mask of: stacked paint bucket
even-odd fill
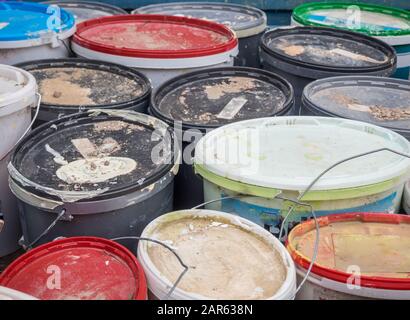
[[[292,24],[296,25],[330,27],[348,30],[357,31],[382,40],[394,47],[398,55],[398,65],[395,77],[410,80],[410,14],[408,11],[395,8],[377,5],[360,3],[344,3],[330,2],[322,3],[318,2],[316,3],[306,3],[294,9],[292,16]]]
[[[63,24],[46,33],[52,15],[46,5],[9,2],[0,14],[20,22],[11,38],[7,24],[0,32],[0,52],[20,68],[0,66],[0,81],[4,82],[5,107],[0,109],[6,135],[13,133],[0,154],[0,194],[6,224],[1,236],[16,249],[20,226],[16,214],[18,205],[22,226],[21,246],[32,250],[15,260],[0,276],[0,299],[240,299],[407,298],[410,287],[402,275],[407,265],[391,265],[389,258],[401,253],[408,234],[408,219],[398,215],[410,168],[410,160],[399,154],[410,154],[405,100],[409,100],[409,81],[385,78],[395,73],[398,64],[400,74],[408,72],[405,57],[407,16],[399,10],[382,11],[393,16],[372,35],[372,18],[381,14],[375,6],[359,6],[367,20],[364,34],[342,30],[344,7],[312,5],[297,8],[293,15],[294,23],[316,18],[314,27],[309,25],[266,31],[266,15],[257,8],[222,3],[168,3],[139,8],[129,16],[119,8],[90,2],[60,1]],[[363,275],[363,287],[356,295],[344,289],[352,261],[357,261]],[[377,249],[388,248],[386,259],[375,264],[362,245],[375,242]],[[320,231],[319,246],[315,251],[315,221],[308,221],[313,214],[319,218]],[[37,128],[29,133],[31,107],[36,105]],[[50,273],[72,275],[49,284]],[[349,160],[320,176],[323,171],[349,156]],[[11,117],[16,117],[20,129],[10,131]],[[43,61],[27,61],[33,52],[41,54]],[[387,214],[353,214],[349,212],[383,212]],[[291,228],[286,248],[281,242]],[[66,43],[77,27],[71,42],[73,53]],[[190,209],[204,204],[206,210]],[[392,46],[399,50],[399,62]],[[356,154],[372,153],[357,159]],[[42,100],[36,99],[37,87]],[[66,59],[74,53],[78,58]]]

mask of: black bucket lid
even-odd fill
[[[367,76],[344,76],[323,79],[315,81],[306,86],[303,95],[302,100],[305,107],[325,116],[339,117],[361,121],[378,125],[391,129],[406,136],[406,138],[410,138],[410,81],[398,79]]]
[[[361,34],[353,32],[321,27],[293,27],[289,28],[278,28],[267,32],[262,36],[261,45],[261,49],[273,57],[295,66],[312,69],[320,71],[329,71],[343,73],[370,73],[391,68],[396,65],[397,61],[395,50],[386,43],[374,38]]]
[[[49,1],[41,2],[45,4],[56,5],[67,10],[72,13],[75,17],[77,23],[87,20],[106,16],[117,15],[121,15],[128,14],[126,11],[116,6],[110,5],[105,3],[92,1],[88,1],[62,0],[57,0],[55,1]]]
[[[108,108],[113,109],[118,108],[125,109],[133,106],[148,98],[151,93],[151,86],[147,77],[141,73],[131,68],[111,63],[94,60],[71,58],[73,59],[52,59],[31,61],[19,64],[18,67],[30,72],[36,79],[42,99],[41,106],[41,110],[54,110],[72,112],[80,108],[85,110],[95,108],[103,109]]]
[[[92,198],[94,200],[142,189],[158,181],[175,167],[173,134],[170,128],[164,122],[147,115],[125,110],[97,110],[75,114],[43,125],[34,130],[18,144],[12,156],[9,171],[11,178],[21,187],[35,194],[49,198],[71,202]],[[175,159],[180,155],[176,154]]]
[[[294,95],[292,86],[283,78],[273,73],[257,69],[241,67],[228,67],[226,68],[214,68],[209,70],[197,71],[177,77],[163,84],[153,95],[151,101],[151,112],[172,126],[175,121],[181,121],[184,129],[196,128],[200,129],[215,128],[231,122],[262,117],[281,115],[288,113],[294,105]]]
[[[263,32],[267,25],[267,18],[265,13],[261,10],[253,7],[242,5],[226,3],[198,2],[173,2],[169,3],[163,3],[150,5],[138,8],[131,13],[136,14],[158,14],[182,16],[204,19],[214,21],[226,25],[236,32],[238,38],[241,38],[251,36]]]

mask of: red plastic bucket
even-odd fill
[[[191,18],[160,15],[123,15],[99,18],[86,21],[77,25],[77,31],[72,40],[73,51],[79,56],[90,59],[96,59],[120,64],[135,68],[144,73],[152,82],[154,89],[167,80],[180,74],[202,68],[224,66],[233,64],[233,59],[238,53],[238,41],[234,32],[225,26],[214,22]]]
[[[410,216],[380,213],[347,213],[325,216],[317,219],[320,226],[320,237],[318,255],[307,281],[298,294],[297,299],[364,299],[368,298],[389,299],[410,299],[410,272],[397,271],[393,272],[392,267],[402,269],[403,265],[397,265],[393,260],[389,260],[389,255],[395,255],[398,261],[409,261],[410,255],[406,254],[404,250],[400,251],[400,247],[394,247],[394,243],[405,241],[410,241]],[[298,225],[290,232],[287,243],[287,248],[296,264],[299,280],[306,276],[306,271],[310,265],[316,233],[314,219]],[[379,270],[370,270],[368,264],[374,258],[380,261],[381,266]],[[376,256],[382,246],[384,251],[383,255]],[[346,252],[351,254],[346,257]],[[347,268],[341,268],[350,264]]]
[[[0,276],[0,285],[26,293],[43,300],[147,300],[147,286],[143,270],[136,258],[130,251],[118,243],[105,239],[93,237],[73,237],[54,241],[38,247],[26,253],[14,261]]]

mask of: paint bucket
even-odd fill
[[[279,76],[263,70],[239,67],[227,67],[193,72],[173,79],[162,85],[153,96],[150,108],[150,113],[173,127],[183,152],[181,169],[175,180],[175,209],[182,209],[191,208],[203,202],[203,184],[200,178],[196,176],[192,167],[193,150],[197,142],[206,132],[231,122],[266,116],[276,116],[294,114],[294,97],[292,87],[286,80]]]
[[[292,24],[295,25],[330,27],[360,32],[384,41],[395,48],[398,57],[397,70],[394,76],[395,78],[410,79],[410,14],[408,11],[396,8],[378,5],[361,3],[338,3],[334,2],[326,3],[309,3],[303,4],[295,8],[292,15]]]
[[[80,23],[86,20],[107,16],[118,15],[124,15],[129,13],[119,7],[101,2],[87,1],[60,0],[56,1],[51,1],[41,2],[44,4],[52,5],[56,5],[60,7],[73,14],[75,18],[76,23]]]
[[[36,298],[21,292],[8,288],[1,286],[0,287],[0,301],[3,300],[37,300]]]
[[[45,244],[26,253],[15,260],[0,276],[0,284],[37,297],[42,300],[147,300],[147,287],[143,270],[135,256],[123,246],[115,242],[101,238],[89,237],[73,237],[58,240]]]
[[[297,117],[264,118],[239,122],[215,129],[199,141],[195,150],[194,165],[196,172],[204,178],[204,201],[221,199],[221,201],[207,205],[206,208],[235,213],[268,229],[273,233],[278,233],[278,227],[282,225],[283,219],[294,205],[290,200],[298,198],[319,175],[336,163],[349,157],[382,148],[389,148],[399,152],[410,154],[410,141],[390,130],[373,125],[351,120],[321,117]],[[322,216],[334,213],[357,212],[369,211],[395,213],[399,210],[404,184],[409,177],[410,159],[385,151],[348,161],[331,170],[318,180],[299,201],[311,205],[317,216]],[[285,226],[291,226],[311,217],[310,207],[298,204],[294,209]]]
[[[217,22],[225,25],[229,27],[235,32],[239,42],[239,53],[234,65],[259,68],[260,64],[258,50],[260,39],[267,27],[267,19],[266,15],[263,11],[253,7],[242,5],[227,3],[191,2],[177,3],[179,2],[171,2],[144,6],[132,11],[132,14],[158,14],[178,16],[183,16]]]
[[[402,135],[410,141],[410,111],[409,107],[410,95],[410,81],[406,80],[379,77],[359,76],[347,76],[322,79],[311,83],[305,87],[302,98],[302,113],[308,115],[346,118],[370,123],[390,129]]]
[[[126,109],[146,113],[151,93],[151,86],[148,79],[142,74],[134,69],[119,65],[105,62],[83,59],[53,59],[32,61],[17,65],[21,68],[30,72],[36,78],[42,99],[41,107],[37,120],[37,125],[75,113],[95,109]]]
[[[410,217],[402,215],[374,213],[350,213],[341,215],[332,215],[317,219],[320,226],[320,239],[317,257],[307,280],[298,293],[295,299],[308,300],[384,299],[410,299],[409,259],[408,250],[410,230]],[[295,227],[290,233],[287,243],[287,247],[295,262],[299,280],[306,276],[306,271],[310,264],[316,235],[315,222],[311,220]]]
[[[154,90],[162,83],[178,75],[197,69],[232,65],[234,57],[238,54],[238,40],[232,31],[226,27],[213,22],[182,17],[155,15],[128,15],[107,17],[87,21],[77,25],[77,31],[73,38],[72,47],[75,53],[81,57],[117,63],[135,68],[143,73],[150,79]]]
[[[48,58],[50,59],[68,57],[70,54],[68,39],[75,31],[75,23],[73,15],[64,10],[55,9],[49,10],[47,5],[25,2],[20,2],[8,1],[0,3],[0,36],[0,59],[1,63],[11,65],[31,60],[35,57]]]
[[[174,143],[170,128],[163,122],[147,115],[125,110],[110,110],[106,109],[79,113],[56,120],[35,129],[16,147],[8,167],[10,176],[10,187],[18,200],[24,239],[23,246],[29,247],[50,241],[61,236],[96,236],[110,239],[122,236],[138,236],[149,222],[164,213],[172,210],[173,194],[173,179],[178,170],[179,152]],[[136,249],[135,242],[124,243],[131,249]]]
[[[183,210],[169,213],[158,218],[149,224],[143,232],[142,237],[156,239],[170,246],[188,268],[175,289],[168,298],[172,300],[221,299],[227,300],[238,299],[247,300],[254,299],[277,300],[293,299],[296,288],[296,277],[294,264],[289,254],[283,245],[267,231],[250,221],[225,213],[207,210]],[[138,247],[138,258],[144,269],[147,279],[149,294],[153,299],[162,299],[166,297],[177,278],[184,269],[170,250],[158,244],[147,241],[140,241]]]
[[[397,59],[394,49],[382,41],[360,34],[348,31],[337,30],[330,28],[300,27],[272,29],[262,36],[260,51],[261,61],[263,68],[281,75],[291,82],[295,90],[296,106],[300,108],[300,100],[304,87],[313,80],[335,76],[363,74],[377,76],[389,76],[395,71]]]
[[[8,177],[7,166],[12,150],[17,142],[26,131],[30,125],[31,119],[31,109],[36,101],[36,93],[37,89],[36,82],[33,76],[27,72],[18,68],[5,65],[0,65],[0,164],[0,215],[4,222],[4,226],[0,236],[0,257],[10,254],[18,249],[18,240],[21,235],[21,230],[19,221],[16,201],[8,186]]]

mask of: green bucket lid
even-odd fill
[[[295,8],[292,15],[293,22],[306,26],[324,26],[350,30],[364,33],[371,36],[381,37],[406,36],[410,36],[410,12],[400,9],[385,6],[361,3],[328,2],[324,3],[317,2],[303,4]]]

